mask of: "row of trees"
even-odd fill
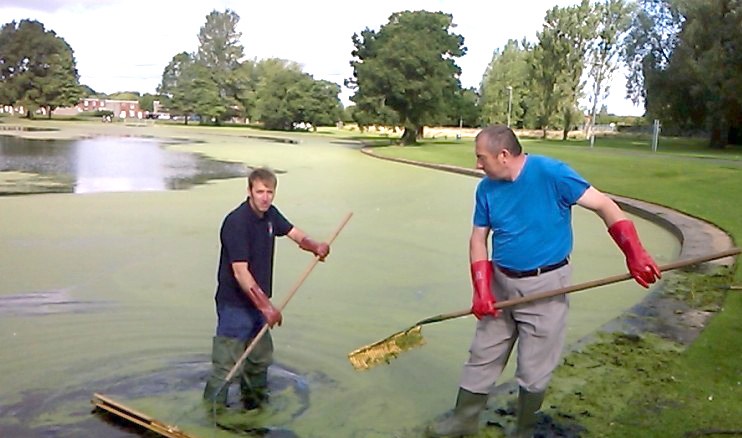
[[[198,34],[199,46],[197,53],[183,52],[175,55],[164,70],[158,93],[164,98],[163,103],[172,114],[185,116],[186,124],[190,115],[198,115],[201,119],[216,123],[236,117],[261,121],[267,129],[292,129],[298,124],[305,123],[313,126],[334,124],[341,118],[342,108],[339,98],[340,86],[329,81],[317,80],[302,71],[300,64],[282,59],[244,60],[244,50],[239,40],[241,35],[236,29],[239,17],[235,12],[227,10],[223,12],[213,11],[206,18],[206,22]]]
[[[582,124],[587,113],[586,129],[589,135],[602,102],[608,96],[610,81],[618,66],[621,48],[620,39],[629,27],[632,10],[623,0],[608,0],[592,4],[587,0],[578,4],[565,7],[555,7],[547,11],[543,28],[537,35],[538,41],[532,44],[525,40],[510,40],[503,49],[495,52],[481,83],[481,102],[483,118],[488,123],[495,122],[504,123],[510,115],[519,125],[543,129],[546,136],[546,128],[558,126],[562,129],[564,139],[573,126]],[[588,109],[581,109],[579,103],[585,97],[588,103]]]
[[[466,53],[463,36],[454,33],[453,16],[441,12],[407,11],[394,13],[378,31],[367,29],[352,36],[352,75],[344,84],[355,91],[345,115],[363,126],[378,124],[404,126],[403,142],[414,142],[427,124],[476,126],[496,122],[546,130],[560,127],[566,133],[587,118],[588,132],[609,92],[611,78],[622,61],[628,68],[627,96],[646,107],[647,118],[663,120],[664,132],[709,132],[710,145],[719,147],[742,137],[742,2],[733,0],[584,0],[575,5],[549,9],[536,42],[512,40],[495,52],[478,89],[462,89],[457,59]],[[303,122],[314,126],[331,124],[342,118],[338,84],[315,79],[294,62],[278,59],[246,60],[236,27],[240,16],[229,10],[210,13],[200,31],[198,52],[176,54],[165,69],[156,96],[148,94],[138,98],[148,110],[157,97],[175,115],[194,116],[216,123],[236,117],[258,120],[270,129],[291,129]],[[29,114],[42,107],[48,110],[71,104],[93,91],[79,85],[73,52],[66,42],[34,20],[6,23],[0,30],[0,104],[26,107]]]
[[[353,36],[353,77],[345,81],[356,93],[351,99],[356,104],[351,117],[361,125],[392,124],[405,126],[404,143],[413,142],[424,124],[436,123],[477,125],[491,123],[513,123],[526,128],[562,129],[564,139],[571,128],[585,124],[588,136],[609,93],[611,80],[621,63],[628,67],[626,95],[636,103],[645,102],[648,119],[661,119],[666,133],[708,132],[711,146],[718,147],[742,140],[742,3],[737,0],[610,0],[582,1],[576,5],[550,8],[536,42],[512,39],[500,50],[496,50],[477,90],[463,90],[459,82],[460,69],[454,61],[465,53],[463,36],[450,32],[454,26],[450,15],[423,11],[394,13],[379,31],[365,30]]]
[[[30,117],[38,108],[44,108],[49,117],[55,108],[76,104],[83,94],[72,49],[66,42],[52,31],[47,31],[40,22],[33,20],[22,20],[18,23],[12,22],[4,24],[0,30],[0,105],[22,106]]]
[[[510,123],[511,116],[521,126],[546,129],[556,125],[563,127],[565,137],[572,126],[583,123],[583,111],[578,108],[578,102],[587,91],[590,99],[590,121],[595,120],[601,101],[606,97],[611,76],[617,67],[621,36],[629,26],[631,9],[621,0],[609,0],[592,4],[586,0],[574,6],[553,8],[547,12],[544,25],[536,43],[509,41],[502,51],[496,51],[485,73],[479,90],[463,89],[459,81],[460,69],[454,61],[466,52],[463,37],[450,31],[454,27],[452,15],[422,11],[394,13],[378,31],[366,29],[353,37],[353,76],[345,84],[356,92],[351,99],[356,105],[352,118],[360,124],[400,124],[405,127],[402,143],[413,143],[425,124],[464,124],[471,126],[495,122]],[[584,80],[586,69],[589,74],[589,89]]]

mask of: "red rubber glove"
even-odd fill
[[[482,260],[471,263],[471,272],[473,288],[473,298],[472,313],[479,319],[487,315],[491,315],[495,317],[499,316],[499,311],[495,306],[496,301],[491,290],[491,283],[494,271],[492,264],[489,260]]]
[[[256,285],[248,290],[247,294],[250,300],[261,313],[271,329],[276,324],[281,325],[282,321],[282,316],[279,310],[275,308],[260,287]]]
[[[661,278],[661,273],[657,265],[643,247],[640,241],[634,225],[631,220],[625,219],[617,222],[608,228],[608,232],[625,255],[628,269],[630,274],[639,284],[646,288],[650,283],[654,283],[657,279]]]
[[[330,247],[327,243],[315,241],[308,237],[304,237],[301,241],[299,245],[301,249],[311,252],[316,256],[322,261],[326,258],[330,251]]]

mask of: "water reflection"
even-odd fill
[[[57,140],[33,140],[0,136],[0,171],[11,171],[27,173],[44,179],[29,178],[24,184],[11,184],[0,192],[6,194],[47,193],[51,192],[80,193],[126,191],[146,191],[189,188],[195,184],[201,184],[213,179],[231,178],[246,175],[246,167],[241,164],[212,160],[200,155],[174,151],[163,147],[160,140],[135,137],[99,137],[69,141]]]
[[[76,142],[73,148],[76,180],[74,188],[74,193],[162,190],[166,189],[165,152],[156,142],[144,140],[119,139],[115,142],[108,138],[97,138]]]

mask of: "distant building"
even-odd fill
[[[145,117],[145,113],[140,107],[138,101],[134,100],[119,100],[95,98],[90,97],[81,99],[79,103],[73,107],[56,108],[52,113],[56,115],[75,115],[83,112],[106,111],[111,111],[116,118],[134,118],[141,119]]]

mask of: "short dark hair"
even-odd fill
[[[486,127],[477,134],[475,141],[483,141],[488,149],[489,149],[493,152],[498,152],[503,149],[508,150],[512,155],[516,156],[522,154],[522,147],[514,132],[507,125],[495,124]]]
[[[250,189],[256,181],[261,181],[265,184],[271,186],[275,189],[277,185],[277,177],[273,171],[265,167],[253,169],[248,176],[248,188]]]

